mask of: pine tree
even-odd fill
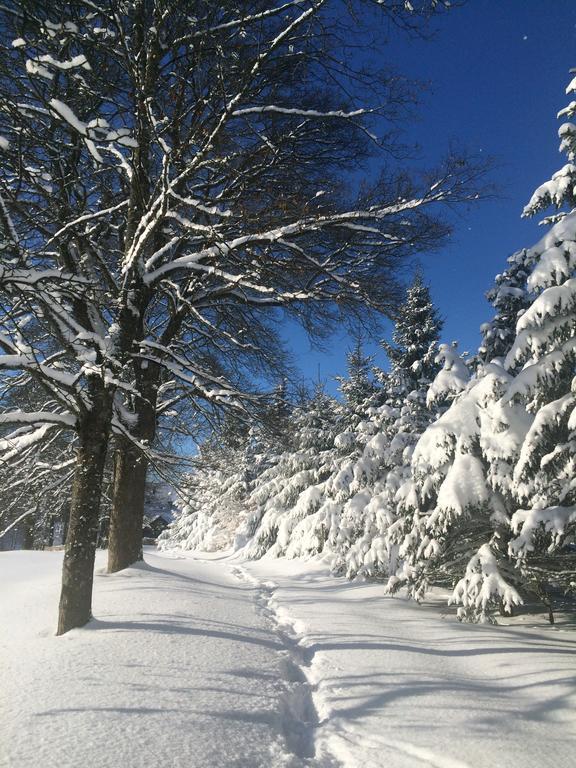
[[[335,437],[338,431],[340,409],[337,402],[325,393],[322,386],[318,384],[312,397],[294,409],[291,418],[290,446],[269,469],[263,472],[257,480],[249,501],[254,510],[248,523],[248,535],[253,534],[247,546],[247,554],[251,557],[260,557],[267,552],[276,557],[286,554],[291,542],[294,530],[302,520],[317,511],[322,499],[322,485],[332,470],[335,453]]]
[[[322,480],[311,486],[301,488],[292,510],[287,511],[283,531],[285,546],[273,549],[273,554],[284,554],[289,557],[308,556],[320,553],[331,557],[334,571],[346,571],[345,553],[362,532],[363,511],[371,496],[373,483],[380,477],[384,450],[391,437],[385,431],[394,421],[396,414],[388,405],[375,406],[370,403],[383,398],[378,388],[370,384],[367,399],[362,403],[357,398],[357,405],[345,403],[339,405],[337,419],[332,432],[332,441],[323,452],[323,467]],[[279,471],[272,469],[272,475]]]
[[[382,345],[391,364],[389,392],[401,401],[411,392],[417,389],[423,383],[430,383],[438,371],[435,361],[439,336],[442,328],[442,322],[432,302],[429,288],[424,282],[420,271],[417,271],[413,281],[407,291],[405,300],[401,305],[394,319],[394,329],[391,342],[383,341]]]
[[[548,605],[558,589],[575,589],[576,552],[576,485],[574,478],[576,467],[576,332],[576,216],[574,191],[574,165],[576,142],[576,125],[566,122],[560,127],[561,149],[568,155],[568,165],[535,193],[525,212],[530,216],[551,203],[557,208],[566,207],[550,219],[556,222],[543,238],[530,251],[533,267],[527,282],[535,298],[518,322],[516,339],[507,357],[507,367],[518,372],[507,396],[521,403],[533,419],[514,469],[514,489],[519,508],[511,520],[514,537],[510,543],[510,551],[529,583]],[[572,103],[558,115],[572,117],[576,114],[576,104]],[[568,86],[567,93],[576,93],[576,77]]]
[[[429,377],[434,367],[434,355],[440,324],[427,287],[417,275],[398,314],[393,344],[386,346],[391,351],[392,363],[390,373],[376,372],[381,387],[367,386],[369,361],[357,348],[349,360],[349,377],[341,381],[341,389],[346,395],[343,421],[347,429],[336,436],[335,447],[339,453],[334,458],[334,468],[327,480],[315,489],[317,510],[302,519],[293,531],[287,552],[291,555],[305,555],[321,551],[332,556],[332,569],[352,577],[359,574],[372,575],[388,573],[391,555],[386,546],[385,532],[395,519],[394,495],[401,482],[402,473],[408,465],[411,448],[430,417],[425,405],[425,392]]]
[[[368,381],[369,360],[356,348],[350,357],[348,378],[340,380],[345,397],[343,422],[347,428],[335,438],[334,468],[329,477],[314,489],[315,509],[301,519],[292,531],[287,553],[294,556],[321,552],[332,555],[332,569],[352,577],[359,574],[374,575],[388,573],[390,554],[386,549],[384,533],[395,518],[394,494],[400,483],[401,470],[408,466],[411,447],[430,418],[424,402],[427,379],[434,366],[434,351],[440,324],[428,290],[418,274],[397,317],[398,327],[395,332],[395,345],[388,345],[393,359],[390,373],[376,372],[381,385],[378,389]]]
[[[475,361],[475,375],[458,404],[448,412],[448,418],[458,424],[458,413],[467,412],[467,424],[478,426],[468,440],[467,452],[478,459],[476,493],[469,494],[465,505],[447,523],[444,517],[446,543],[440,559],[454,589],[450,603],[458,605],[458,615],[461,620],[492,622],[495,613],[509,612],[522,601],[523,580],[508,555],[511,517],[516,508],[513,490],[513,467],[518,458],[521,445],[531,420],[522,406],[504,398],[513,377],[504,369],[504,362],[514,342],[517,323],[528,307],[532,298],[527,281],[534,260],[530,250],[522,249],[508,258],[506,271],[496,276],[494,285],[485,295],[496,311],[492,320],[481,326],[482,340]],[[452,463],[462,462],[456,454]],[[453,478],[457,470],[451,468]]]
[[[353,347],[346,354],[347,370],[346,376],[336,378],[339,384],[339,389],[343,397],[343,410],[348,416],[352,425],[356,422],[366,417],[367,410],[373,403],[373,398],[377,390],[373,375],[373,357],[364,353],[361,339],[357,338]]]
[[[429,584],[429,561],[439,553],[440,545],[430,523],[435,510],[439,493],[454,454],[458,430],[444,411],[448,410],[449,405],[466,387],[469,373],[463,359],[458,356],[456,345],[441,344],[434,360],[442,367],[427,390],[426,405],[440,416],[427,427],[412,450],[404,482],[400,486],[396,495],[397,519],[387,531],[388,548],[397,550],[395,570],[391,570],[387,588],[392,592],[405,585],[410,596],[418,600],[422,598]]]
[[[523,213],[531,216],[553,203],[557,212],[543,223],[554,225],[535,247],[516,253],[490,293],[496,309],[495,320],[483,327],[484,340],[479,355],[481,363],[473,381],[445,414],[451,433],[434,442],[434,432],[443,426],[442,418],[429,430],[419,456],[421,471],[429,473],[432,460],[443,461],[448,470],[425,528],[437,538],[427,571],[437,579],[443,574],[452,580],[460,567],[464,571],[455,586],[452,601],[460,605],[460,617],[472,620],[489,620],[496,609],[509,611],[526,596],[539,598],[551,608],[552,596],[562,589],[573,589],[575,556],[571,548],[576,531],[574,482],[576,421],[571,417],[576,405],[573,382],[576,360],[576,282],[575,278],[576,224],[573,207],[574,126],[565,123],[560,129],[561,149],[567,152],[570,163],[537,190]],[[573,102],[560,116],[574,113]],[[567,89],[576,90],[576,80]]]
[[[180,501],[175,519],[158,540],[163,549],[179,548],[189,550],[215,551],[242,547],[250,536],[252,507],[249,499],[261,475],[276,463],[287,438],[291,408],[287,402],[285,385],[281,384],[274,391],[273,395],[258,414],[259,419],[250,426],[236,413],[226,414],[219,428],[213,430],[201,445],[198,455],[193,458],[194,469],[184,477],[180,484]]]
[[[529,250],[523,249],[508,257],[508,267],[504,272],[496,276],[494,286],[487,292],[486,297],[496,310],[493,319],[481,326],[482,340],[478,353],[479,363],[492,361],[496,358],[505,358],[513,344],[515,338],[517,321],[530,304],[531,298],[527,285],[527,279],[530,272],[532,259]]]
[[[182,479],[179,489],[180,498],[174,520],[157,540],[161,549],[176,549],[206,551],[217,551],[230,549],[234,543],[236,531],[246,515],[246,500],[249,488],[249,477],[243,451],[238,448],[225,450],[220,449],[216,455],[210,446],[206,444],[195,459],[196,468]]]
[[[531,217],[551,206],[555,207],[555,213],[546,218],[542,223],[554,224],[563,218],[576,207],[576,125],[571,122],[565,122],[560,127],[558,132],[560,140],[559,151],[565,153],[568,161],[563,167],[553,174],[551,178],[538,187],[523,211],[523,216]],[[576,101],[572,100],[566,107],[559,111],[557,118],[572,118],[576,116]],[[576,77],[574,77],[566,88],[566,94],[576,93]],[[572,75],[576,70],[571,70]]]
[[[346,554],[346,571],[350,577],[359,573],[370,576],[388,575],[396,569],[396,546],[390,543],[387,533],[397,520],[396,494],[408,476],[412,451],[420,435],[433,416],[426,404],[426,391],[437,370],[436,353],[442,323],[432,302],[429,290],[418,271],[407,291],[405,300],[396,314],[392,342],[382,342],[390,361],[390,372],[380,379],[386,382],[386,403],[388,410],[380,425],[380,441],[381,459],[378,473],[370,493],[370,500],[363,512],[361,532]]]

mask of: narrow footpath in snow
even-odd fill
[[[250,768],[300,768],[304,763],[288,749],[284,733],[287,722],[284,702],[292,683],[285,678],[285,647],[270,621],[256,610],[253,590],[245,588],[223,562],[206,563],[146,553],[146,563],[112,576],[99,574],[95,580],[94,622],[59,638],[53,636],[57,609],[61,552],[0,553],[0,767],[5,768]],[[97,568],[105,565],[104,553],[99,553]]]
[[[94,622],[61,638],[54,637],[61,552],[0,553],[0,767],[5,768],[234,768],[562,768],[573,768],[576,742],[576,632],[525,628],[464,626],[432,610],[382,595],[381,585],[353,584],[329,576],[324,565],[291,561],[241,562],[220,557],[148,551],[145,564],[112,576],[96,575]],[[105,563],[100,552],[98,569]]]
[[[334,579],[321,564],[266,559],[241,565],[245,573],[267,603],[269,612],[297,646],[318,718],[314,744],[317,758],[329,756],[347,768],[573,768],[576,762],[576,631],[543,627],[467,625],[458,623],[452,614],[444,618],[439,606],[419,606],[401,597],[384,596],[382,585]]]

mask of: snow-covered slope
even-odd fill
[[[575,631],[537,628],[473,626],[444,621],[437,607],[420,607],[401,598],[383,597],[383,586],[335,580],[321,564],[273,560],[246,563],[212,554],[210,558],[148,551],[146,564],[112,576],[96,576],[95,621],[58,639],[53,635],[61,553],[0,553],[0,713],[0,767],[5,768],[138,768],[159,765],[178,768],[495,768],[573,768],[576,737]]]

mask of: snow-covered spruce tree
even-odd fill
[[[504,361],[514,342],[517,322],[530,304],[531,295],[526,281],[533,261],[530,252],[524,249],[508,257],[508,269],[496,276],[494,287],[486,294],[496,311],[491,321],[480,326],[483,338],[475,362],[475,374],[464,392],[448,412],[448,417],[455,421],[464,418],[462,433],[467,435],[458,448],[476,459],[474,466],[479,479],[469,490],[466,504],[452,505],[451,519],[444,518],[444,546],[436,560],[442,564],[445,579],[454,586],[451,602],[458,605],[458,618],[468,621],[492,621],[494,613],[509,612],[522,601],[522,578],[507,555],[511,517],[516,507],[512,479],[513,468],[531,419],[521,405],[503,399],[511,380],[510,372],[505,369]],[[452,463],[463,462],[456,452]],[[457,470],[451,467],[452,476]]]
[[[426,406],[426,392],[438,369],[436,360],[438,340],[442,325],[432,301],[429,290],[418,271],[407,291],[405,300],[396,314],[392,342],[382,342],[390,362],[390,370],[386,378],[385,394],[388,411],[379,431],[386,437],[380,441],[381,459],[378,476],[374,478],[369,502],[362,513],[362,532],[346,553],[346,571],[348,575],[388,575],[396,570],[397,547],[393,545],[387,534],[396,519],[396,493],[409,476],[412,452],[418,438],[433,418],[433,412]]]
[[[357,535],[361,522],[357,507],[366,503],[365,483],[377,476],[380,459],[381,431],[383,421],[390,412],[389,406],[376,407],[374,403],[382,399],[380,389],[371,378],[370,361],[359,346],[348,355],[348,378],[339,378],[341,390],[344,394],[344,401],[338,405],[336,422],[329,442],[323,455],[323,471],[312,478],[313,485],[303,484],[291,510],[287,510],[283,515],[282,533],[286,544],[281,548],[275,548],[272,554],[283,554],[289,557],[307,556],[321,552],[333,555],[333,567],[339,571],[342,566],[342,552]]]
[[[389,396],[397,399],[398,404],[403,403],[409,393],[423,386],[427,388],[438,372],[438,365],[435,360],[438,352],[437,347],[442,323],[431,299],[429,287],[424,283],[421,273],[417,271],[412,283],[407,290],[405,299],[394,316],[394,328],[391,342],[383,341],[382,346],[390,362],[390,377],[388,390]]]
[[[497,312],[493,322],[484,327],[484,342],[479,355],[484,361],[473,380],[445,414],[428,430],[416,451],[415,470],[425,474],[443,461],[447,470],[421,539],[431,550],[422,552],[427,563],[420,569],[428,580],[454,580],[459,568],[466,570],[454,588],[453,601],[460,604],[460,616],[474,620],[486,620],[495,609],[509,609],[530,592],[549,604],[551,591],[573,587],[575,558],[572,548],[576,523],[573,504],[574,437],[571,416],[575,404],[572,390],[576,358],[574,340],[576,328],[573,293],[575,241],[573,201],[574,126],[565,123],[560,129],[561,149],[567,151],[570,163],[537,190],[523,213],[532,215],[553,203],[558,210],[543,223],[554,225],[536,246],[512,256],[508,271],[497,278],[492,296]],[[574,114],[573,104],[559,115]],[[449,425],[452,438],[439,431]],[[574,80],[568,90],[576,89]]]
[[[505,370],[504,361],[515,339],[517,322],[529,306],[533,297],[526,281],[533,265],[533,255],[524,248],[508,258],[506,271],[496,276],[494,286],[485,294],[496,310],[492,320],[481,326],[482,342],[473,363],[475,373],[466,390],[450,409],[448,418],[453,418],[455,422],[465,416],[462,433],[468,435],[462,442],[466,452],[476,458],[475,469],[484,476],[470,491],[467,504],[452,511],[452,522],[445,517],[444,547],[437,558],[447,582],[455,583],[451,602],[458,605],[459,619],[470,621],[492,621],[494,613],[510,612],[521,600],[523,579],[508,557],[508,544],[510,537],[510,520],[516,506],[512,485],[512,474],[530,419],[522,406],[501,400],[511,381],[510,372]],[[453,462],[458,460],[455,452]]]
[[[454,587],[451,601],[460,605],[458,613],[461,619],[476,621],[490,621],[495,611],[511,611],[512,607],[521,602],[519,578],[506,554],[511,514],[515,508],[512,487],[512,470],[530,420],[522,406],[506,400],[505,396],[512,379],[497,357],[493,362],[484,364],[450,408],[426,433],[417,458],[422,472],[439,460],[445,460],[444,478],[438,489],[435,505],[426,522],[426,530],[435,544],[425,566],[427,581]]]
[[[315,504],[310,507],[298,500],[299,521],[292,529],[290,543],[286,550],[288,557],[305,556],[322,552],[332,557],[332,569],[338,573],[346,571],[346,555],[351,545],[360,536],[363,529],[364,511],[371,498],[373,486],[381,474],[385,448],[391,439],[390,430],[397,413],[387,405],[366,407],[367,416],[353,427],[344,418],[343,423],[346,429],[336,435],[332,455],[332,470],[324,482],[305,493],[302,497],[313,494]]]
[[[565,533],[571,511],[560,508],[550,513],[554,522],[549,523],[541,505],[558,503],[559,495],[539,496],[535,488],[555,488],[558,495],[569,481],[559,468],[553,466],[554,456],[564,451],[569,464],[568,414],[563,411],[572,381],[574,358],[555,348],[568,342],[574,331],[574,320],[560,300],[548,316],[541,310],[547,301],[555,302],[555,296],[543,297],[547,290],[569,281],[574,243],[569,229],[566,240],[561,226],[568,212],[558,210],[555,215],[545,220],[545,224],[556,223],[546,237],[533,248],[519,252],[509,259],[510,269],[497,278],[492,297],[498,313],[493,321],[485,327],[485,341],[479,355],[489,360],[492,351],[493,363],[481,367],[463,399],[483,390],[485,399],[476,418],[478,426],[478,447],[485,483],[493,496],[482,516],[482,505],[470,503],[468,532],[478,529],[471,541],[478,545],[454,591],[453,601],[461,605],[460,615],[473,620],[485,620],[496,609],[509,609],[524,596],[537,597],[550,605],[550,584],[569,588],[575,561],[569,550],[558,551]],[[572,205],[572,193],[568,180],[571,172],[569,165],[536,191],[524,213],[531,216],[552,202],[559,208],[564,204]],[[564,125],[560,131],[562,139],[561,149],[568,149],[570,163],[574,159],[566,138],[570,136],[570,128]],[[486,417],[487,413],[498,416],[492,425]],[[491,530],[485,513],[490,512]],[[520,505],[532,508],[517,511]],[[564,328],[556,336],[558,325]],[[458,537],[458,525],[452,535]]]
[[[290,406],[286,403],[285,385],[279,385],[273,394],[271,401],[260,414],[260,420],[249,427],[239,419],[239,414],[230,414],[224,418],[222,426],[211,433],[201,445],[197,456],[192,459],[193,469],[183,477],[179,485],[180,499],[174,520],[158,540],[161,548],[211,551],[242,547],[246,542],[247,517],[250,513],[249,496],[261,474],[277,461],[289,430]]]
[[[466,197],[476,172],[458,159],[449,162],[428,187],[420,188],[400,174],[380,179],[372,191],[355,201],[345,201],[335,192],[340,174],[370,155],[369,116],[394,117],[399,103],[393,80],[355,72],[355,98],[350,100],[345,73],[317,61],[339,42],[322,21],[345,4],[318,0],[303,8],[299,0],[275,5],[183,4],[160,0],[108,2],[26,0],[0,9],[2,61],[0,75],[2,153],[0,218],[6,256],[0,283],[8,312],[3,328],[1,366],[35,376],[54,396],[49,412],[3,414],[17,424],[61,426],[76,433],[77,456],[63,582],[59,632],[84,623],[90,618],[94,549],[104,463],[111,430],[119,436],[114,512],[111,528],[111,570],[139,557],[144,479],[156,428],[157,396],[163,375],[188,385],[193,397],[226,404],[239,394],[229,381],[198,365],[193,339],[212,339],[216,348],[248,349],[239,333],[266,309],[291,308],[309,325],[320,307],[344,310],[367,303],[386,311],[395,301],[393,270],[401,256],[437,243],[446,231],[427,211],[437,203]],[[42,325],[47,343],[27,348],[17,327],[28,312]],[[420,17],[405,3],[385,2],[372,7],[408,27]],[[351,21],[344,44],[362,31]],[[423,11],[436,5],[432,0],[421,5]]]
[[[513,467],[531,420],[522,405],[505,400],[513,376],[505,369],[503,357],[510,349],[517,320],[528,304],[530,294],[525,282],[532,256],[524,250],[509,259],[510,269],[496,279],[495,288],[489,293],[496,310],[495,318],[483,327],[484,342],[480,350],[475,376],[466,384],[467,373],[461,361],[455,371],[452,353],[445,360],[445,366],[430,388],[427,401],[449,407],[425,432],[415,448],[412,464],[412,481],[406,484],[399,494],[408,517],[400,540],[401,567],[389,585],[392,591],[406,582],[410,596],[421,599],[430,583],[454,587],[452,601],[459,604],[459,618],[475,621],[490,620],[495,610],[509,610],[521,601],[519,575],[507,556],[510,520],[515,507],[512,477]]]
[[[361,378],[365,386],[359,387],[358,361],[362,359],[364,372],[370,362],[357,353],[349,362],[349,380],[341,380],[341,390],[357,394],[353,402],[345,398],[342,423],[346,428],[335,439],[334,469],[326,481],[314,488],[315,503],[306,516],[301,513],[306,507],[303,499],[297,502],[299,522],[292,528],[290,542],[285,552],[290,556],[307,555],[321,551],[332,556],[333,569],[351,576],[361,573],[371,575],[389,571],[389,554],[384,552],[385,530],[394,518],[394,493],[409,462],[410,450],[429,419],[425,414],[425,389],[434,370],[434,351],[440,324],[427,289],[417,275],[396,318],[397,326],[394,337],[391,373],[377,377],[383,382],[381,388],[367,387],[366,371]]]
[[[366,355],[363,349],[362,340],[357,338],[353,347],[346,354],[347,369],[346,376],[336,377],[343,400],[343,407],[342,412],[344,420],[349,420],[351,425],[355,426],[358,421],[366,417],[366,409],[373,405],[373,399],[378,387],[373,375],[373,356]]]
[[[546,602],[555,589],[574,589],[576,566],[576,485],[574,479],[576,460],[576,228],[574,161],[576,157],[576,126],[568,121],[559,128],[560,150],[566,152],[569,163],[537,190],[523,213],[531,216],[553,203],[557,212],[546,220],[555,222],[549,231],[529,252],[534,263],[527,283],[535,296],[534,301],[518,322],[516,339],[507,357],[508,368],[518,372],[507,394],[509,400],[522,404],[533,418],[514,469],[514,491],[519,508],[512,517],[513,536],[509,548],[527,580]],[[572,101],[558,116],[572,118],[576,113],[576,102]],[[568,94],[576,93],[576,78],[567,87]]]
[[[503,360],[510,350],[515,339],[517,321],[530,304],[531,298],[527,283],[527,278],[533,265],[530,252],[525,248],[509,256],[507,260],[507,269],[496,276],[493,287],[486,293],[486,298],[495,307],[495,314],[491,321],[481,325],[482,341],[478,351],[478,363],[491,362],[497,358]]]
[[[292,557],[313,555],[321,552],[339,554],[348,537],[345,533],[342,516],[345,507],[370,472],[369,461],[359,466],[359,460],[367,445],[377,431],[374,416],[376,403],[381,388],[375,380],[371,356],[364,354],[360,338],[347,355],[347,376],[337,378],[343,398],[339,408],[339,417],[331,452],[332,468],[326,479],[312,489],[305,489],[303,501],[297,503],[297,520],[291,531],[290,542],[285,552]],[[314,504],[308,506],[307,499],[313,495]]]
[[[559,151],[565,153],[568,162],[549,179],[537,188],[523,211],[523,216],[532,217],[551,206],[555,209],[554,213],[543,220],[541,224],[555,224],[576,208],[576,126],[569,120],[576,115],[576,101],[572,100],[567,106],[558,112],[557,119],[569,118],[567,122],[563,122],[558,131],[560,142]],[[576,93],[576,77],[574,77],[566,88],[566,95]],[[571,70],[571,74],[576,74],[576,70]]]
[[[246,500],[250,486],[250,474],[254,467],[248,463],[249,454],[247,449],[248,435],[239,435],[233,440],[224,432],[219,432],[205,441],[193,461],[194,467],[180,482],[179,491],[180,499],[175,519],[159,538],[160,548],[210,551],[225,550],[231,546],[235,532],[245,513]]]
[[[340,408],[336,400],[325,393],[319,384],[311,397],[296,407],[291,414],[290,445],[267,470],[258,477],[249,500],[249,505],[253,510],[241,534],[249,541],[246,551],[248,556],[258,558],[268,553],[276,557],[285,554],[290,544],[293,530],[301,520],[314,512],[318,507],[322,498],[321,486],[333,469],[336,450],[334,444],[340,417]]]
[[[420,600],[428,585],[426,562],[439,551],[438,542],[428,527],[429,519],[435,508],[439,490],[449,469],[461,428],[461,424],[453,425],[446,413],[452,400],[465,389],[469,378],[469,371],[464,361],[458,354],[456,345],[441,344],[434,361],[442,367],[429,386],[426,397],[426,405],[437,417],[423,433],[413,449],[410,465],[410,475],[399,487],[395,497],[397,508],[397,519],[388,527],[386,545],[397,552],[396,571],[391,570],[387,588],[393,593],[402,586],[408,587],[408,595]]]

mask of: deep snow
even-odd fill
[[[322,564],[271,560],[246,563],[224,557],[148,551],[146,564],[113,576],[97,575],[95,587],[94,622],[59,639],[54,636],[61,553],[0,552],[0,765],[4,768],[136,768],[159,765],[177,768],[338,768],[548,768],[573,768],[576,739],[576,632],[541,628],[466,626],[444,617],[437,608],[419,607],[400,598],[386,598],[379,584],[351,583],[330,576]]]
[[[260,582],[256,589],[265,596],[271,611],[295,638],[320,720],[314,739],[317,754],[331,754],[347,768],[570,768],[575,765],[576,735],[576,631],[541,627],[468,625],[458,623],[452,613],[444,618],[440,603],[421,607],[401,597],[384,597],[382,585],[350,582],[334,578],[319,564],[277,560],[263,560],[242,565],[249,578]]]
[[[12,768],[205,768],[272,768],[290,766],[279,721],[280,703],[286,687],[281,662],[282,644],[266,619],[255,611],[252,592],[241,587],[226,565],[146,555],[147,564],[113,576],[96,577],[94,611],[98,618],[85,629],[73,631],[60,638],[54,637],[61,553],[12,552],[0,556],[0,713],[0,766]]]

